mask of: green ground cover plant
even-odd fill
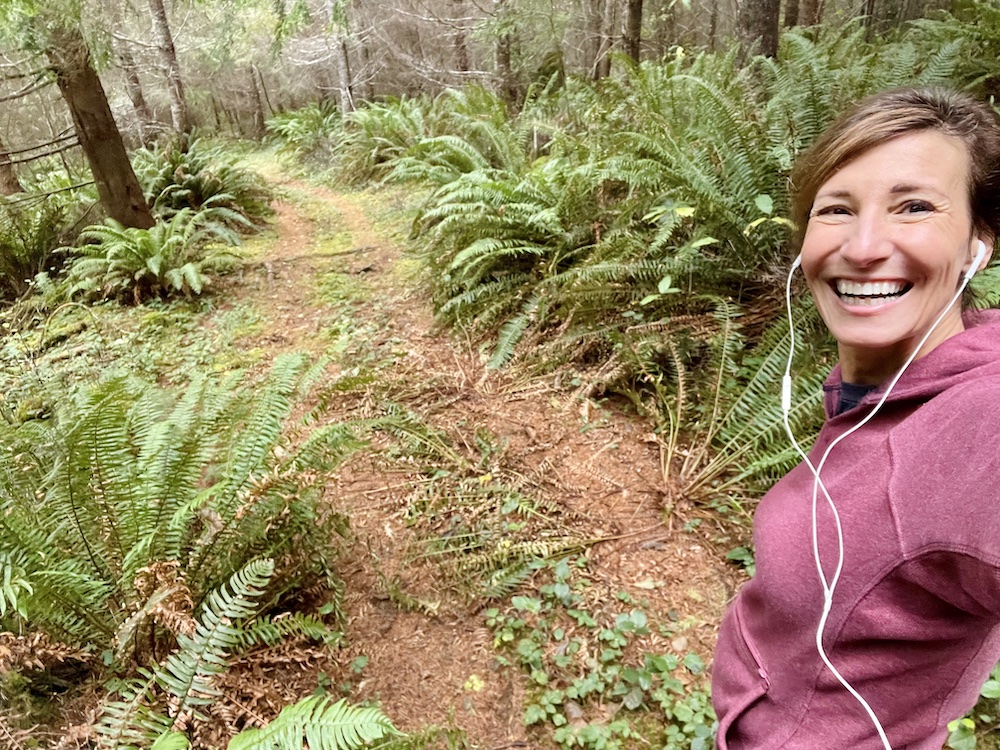
[[[501,661],[515,666],[527,674],[531,686],[522,721],[561,747],[609,750],[655,746],[664,750],[710,750],[716,721],[703,683],[704,661],[695,653],[644,653],[638,643],[658,627],[662,635],[674,635],[674,625],[652,623],[640,603],[624,592],[618,596],[618,609],[604,604],[598,612],[591,609],[584,592],[591,585],[583,558],[564,558],[545,565],[550,580],[529,594],[512,596],[509,607],[491,607],[484,613]]]

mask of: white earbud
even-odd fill
[[[976,255],[971,264],[964,277],[965,281],[969,281],[978,270],[980,264],[985,256],[987,249],[985,242],[978,240],[978,249]]]

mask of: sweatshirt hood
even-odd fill
[[[971,310],[962,314],[965,330],[947,339],[927,354],[912,363],[893,389],[887,401],[895,403],[912,399],[926,400],[953,386],[983,377],[1000,377],[1000,310]],[[836,413],[842,379],[839,363],[831,372],[824,384],[824,407],[828,420]],[[868,404],[876,402],[881,398],[891,379],[866,396],[861,403]]]

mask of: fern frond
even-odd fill
[[[262,729],[245,730],[230,741],[228,750],[302,750],[308,746],[309,750],[353,750],[398,733],[387,718],[375,707],[352,707],[343,700],[333,703],[326,696],[313,696],[283,709],[273,721]]]
[[[147,747],[160,736],[169,731],[174,720],[152,708],[152,695],[157,679],[151,671],[140,668],[138,677],[120,683],[117,689],[120,698],[114,700],[108,699],[103,703],[96,727],[98,735],[98,745],[101,750],[140,750]]]
[[[263,594],[274,570],[274,563],[270,560],[254,560],[234,574],[225,585],[211,592],[202,609],[194,636],[178,635],[178,649],[170,655],[162,666],[154,669],[156,684],[173,696],[172,715],[177,716],[188,710],[197,712],[198,708],[213,702],[221,693],[212,683],[213,677],[224,672],[228,666],[227,655],[240,646],[240,621],[252,618],[256,611],[258,598]]]

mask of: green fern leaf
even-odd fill
[[[157,684],[176,699],[172,706],[175,715],[213,703],[220,693],[212,683],[212,677],[223,672],[228,668],[227,655],[240,645],[240,629],[237,621],[251,618],[256,612],[256,600],[263,593],[274,570],[273,560],[255,560],[233,575],[227,584],[210,593],[203,607],[194,636],[178,635],[178,649],[170,655],[164,664],[154,670]]]
[[[313,696],[283,709],[277,717],[263,729],[245,730],[230,741],[227,750],[302,750],[307,747],[311,750],[353,750],[398,733],[387,718],[377,708],[348,706],[343,699],[333,704],[326,696]]]

